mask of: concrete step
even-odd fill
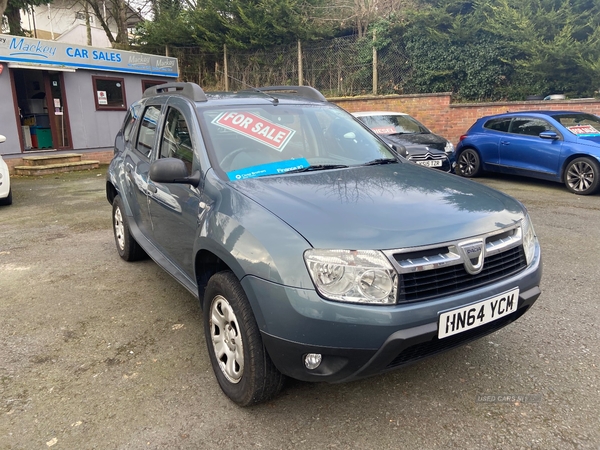
[[[23,156],[23,162],[24,166],[42,166],[58,164],[70,163],[77,162],[81,161],[82,154],[70,153],[64,154],[43,155],[39,156]]]
[[[15,175],[31,176],[35,176],[59,173],[94,169],[99,167],[100,162],[95,160],[88,160],[84,161],[80,161],[51,164],[30,166],[15,166],[14,169]]]

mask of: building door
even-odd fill
[[[69,123],[68,111],[64,94],[64,82],[62,73],[55,71],[23,69],[11,69],[11,77],[14,84],[22,137],[23,150],[28,151],[72,149],[72,144]]]
[[[72,149],[67,106],[66,102],[66,98],[63,94],[64,90],[63,74],[60,72],[47,72],[45,78],[47,86],[47,92],[51,93],[50,97],[52,104],[49,113],[51,124],[52,134],[55,148],[60,149]]]

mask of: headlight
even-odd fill
[[[326,298],[339,301],[375,304],[396,304],[397,278],[395,270],[385,256],[380,251],[362,250],[329,250],[309,249],[304,254],[304,259],[311,277],[319,293]]]
[[[446,154],[450,154],[454,152],[454,145],[450,142],[448,140],[445,146],[445,150]]]
[[[523,219],[522,223],[523,243],[526,259],[528,265],[532,262],[535,255],[535,251],[537,239],[529,215],[526,215],[525,219]]]

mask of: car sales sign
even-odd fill
[[[281,152],[285,147],[296,131],[272,122],[254,114],[247,112],[226,112],[221,114],[212,121],[213,124],[217,125],[248,137]]]

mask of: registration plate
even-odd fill
[[[475,328],[503,317],[517,310],[519,294],[519,287],[507,292],[480,302],[440,314],[438,325],[438,338],[440,339]]]
[[[443,160],[426,160],[422,161],[414,161],[418,164],[427,167],[441,167],[443,162],[441,161]]]

